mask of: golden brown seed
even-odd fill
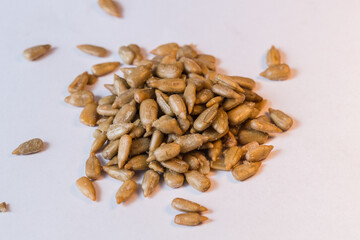
[[[219,133],[215,130],[211,128],[209,128],[205,130],[202,134],[203,136],[207,137],[209,142],[215,141],[221,138],[225,135],[226,135],[229,130],[229,128],[223,133],[221,134]]]
[[[214,84],[211,89],[215,94],[228,98],[242,98],[242,95],[236,92],[230,88],[224,85],[220,84]]]
[[[263,132],[268,133],[281,133],[282,131],[282,130],[273,124],[269,122],[264,121],[260,119],[254,119],[250,121],[246,124],[246,126],[251,128],[252,129]]]
[[[103,146],[107,139],[106,133],[100,132],[96,137],[93,142],[91,146],[91,148],[90,153],[94,153],[98,151]]]
[[[264,99],[263,98],[254,92],[250,90],[246,89],[244,91],[245,99],[246,101],[255,102],[260,102]]]
[[[95,84],[98,80],[98,79],[95,75],[91,74],[89,74],[89,78],[87,84],[87,85],[91,85]]]
[[[115,116],[118,112],[120,110],[112,108],[112,105],[108,104],[104,104],[106,105],[99,105],[96,110],[99,115],[106,116]]]
[[[148,167],[153,170],[160,173],[164,173],[164,169],[161,164],[157,161],[153,161],[149,163]]]
[[[149,89],[136,89],[134,95],[134,100],[138,103],[140,103],[146,99],[154,98],[155,94],[154,89],[147,88]]]
[[[74,106],[83,107],[88,103],[90,103],[94,101],[94,96],[92,92],[87,90],[82,90],[75,92],[68,96],[64,99],[65,102],[70,104]]]
[[[24,50],[23,55],[24,58],[30,61],[36,60],[37,59],[44,55],[50,50],[51,46],[52,45],[47,44],[45,45],[40,45],[32,47],[29,48]]]
[[[113,124],[109,126],[109,128],[107,132],[107,136],[109,140],[114,140],[118,139],[122,136],[130,132],[134,125],[133,123],[129,123],[122,122],[114,124]]]
[[[175,62],[177,63],[169,64],[165,64],[161,63],[157,66],[156,71],[156,75],[161,78],[167,79],[168,78],[179,78],[181,75],[184,68],[184,66],[182,62]]]
[[[271,66],[280,64],[280,54],[278,49],[277,49],[273,46],[268,50],[266,58],[266,63],[269,67]]]
[[[254,104],[250,105],[250,106],[246,104],[243,104],[239,106],[228,112],[229,123],[232,125],[237,125],[242,123],[249,118],[249,117],[252,112],[252,111]]]
[[[140,104],[140,108],[139,113],[141,122],[144,127],[145,127],[146,131],[147,132],[149,132],[151,130],[152,124],[157,118],[158,112],[158,106],[155,100],[151,99],[146,99]]]
[[[121,136],[119,141],[118,154],[118,166],[119,168],[123,168],[124,165],[128,158],[130,151],[132,143],[132,139],[129,135],[125,134],[126,135]]]
[[[229,131],[223,138],[222,137],[223,141],[224,147],[229,147],[238,146],[237,141],[235,137],[232,132]]]
[[[121,46],[119,49],[118,54],[119,52],[120,57],[123,61],[126,64],[131,65],[133,62],[135,58],[136,54],[127,46]]]
[[[242,155],[242,151],[240,147],[234,146],[229,148],[224,151],[224,158],[225,170],[229,170],[239,162]]]
[[[134,68],[123,68],[121,69],[124,73],[125,78],[128,85],[133,88],[137,88],[142,86],[145,82],[145,81],[151,77],[151,71],[149,67],[144,65],[139,66]]]
[[[114,86],[114,84],[104,84],[104,87],[110,91],[110,93],[115,94],[113,95],[117,95],[117,92]]]
[[[189,152],[198,148],[202,146],[208,139],[200,134],[189,134],[178,137],[174,142],[180,145],[180,152],[183,153]]]
[[[96,154],[90,154],[90,155],[86,162],[85,169],[85,173],[88,178],[92,180],[96,180],[100,178],[101,174],[101,167],[99,159],[94,155]]]
[[[78,92],[76,91],[84,90],[84,89],[88,82],[89,78],[89,74],[87,72],[83,72],[83,73],[77,76],[74,80],[68,87],[68,91],[71,93]]]
[[[139,138],[143,136],[145,132],[145,129],[141,126],[139,118],[138,120],[134,122],[134,126],[132,130],[130,131],[129,135],[133,138]],[[137,123],[135,125],[135,122],[139,122]]]
[[[241,86],[241,87],[249,89],[253,89],[255,86],[255,81],[249,78],[242,77],[238,76],[230,76],[232,80]]]
[[[91,55],[99,57],[105,57],[108,53],[108,52],[105,48],[93,45],[88,44],[84,44],[82,45],[78,45],[77,48],[83,52],[88,54]]]
[[[12,153],[12,154],[21,155],[26,155],[39,152],[43,149],[44,145],[43,141],[42,140],[38,138],[34,138],[19,145]]]
[[[214,118],[216,117],[218,109],[219,104],[214,104],[214,105],[206,109],[198,116],[194,122],[194,128],[198,131],[203,131],[210,126]]]
[[[125,182],[127,180],[131,179],[133,176],[135,172],[130,170],[124,169],[119,169],[118,166],[114,165],[112,166],[104,166],[102,167],[105,172],[111,177],[118,180]]]
[[[115,95],[119,96],[122,93],[128,90],[129,87],[125,79],[121,77],[116,74],[114,74],[114,85],[113,83],[116,93]]]
[[[164,113],[169,116],[175,116],[175,115],[172,111],[169,104],[169,97],[165,94],[158,90],[155,90],[156,100],[159,106],[163,113]]]
[[[205,175],[210,173],[210,165],[209,161],[208,161],[203,153],[199,152],[194,152],[196,153],[192,153],[198,158],[200,165],[200,166],[198,170],[201,174],[205,174]]]
[[[214,95],[211,90],[207,89],[205,89],[201,90],[201,91],[197,93],[196,98],[196,102],[194,103],[198,104],[202,104],[207,103],[210,99],[214,97]]]
[[[215,104],[217,103],[219,104],[223,101],[223,97],[219,96],[215,96],[217,97],[214,97],[211,99],[206,103],[206,107],[210,107]]]
[[[80,122],[85,125],[90,126],[92,127],[96,125],[98,115],[97,112],[97,106],[98,106],[96,102],[94,102],[86,104],[80,115]]]
[[[153,153],[153,155],[150,155],[147,161],[149,161],[148,162],[156,159],[158,161],[165,161],[173,158],[179,155],[180,151],[180,145],[176,143],[167,143],[169,144],[164,144],[157,148]]]
[[[92,66],[92,71],[95,76],[102,76],[112,72],[121,65],[120,64],[119,62],[105,62],[107,63],[103,63],[97,64]]]
[[[149,52],[152,54],[160,56],[175,55],[176,55],[177,51],[178,51],[179,47],[177,43],[168,43],[159,46],[151,51]]]
[[[164,174],[164,181],[169,187],[174,188],[178,188],[182,186],[184,182],[184,175],[180,173],[167,169]]]
[[[7,206],[5,202],[1,202],[3,203],[0,203],[0,212],[6,212],[7,210]]]
[[[131,146],[130,155],[133,156],[143,153],[149,150],[150,143],[150,139],[145,137],[142,138],[134,139]]]
[[[179,60],[184,63],[184,68],[185,72],[190,73],[202,74],[202,70],[200,66],[193,60],[189,58],[183,57]]]
[[[84,195],[88,198],[92,200],[92,201],[96,201],[96,194],[95,189],[91,181],[86,177],[80,177],[76,182],[76,184],[78,188],[82,193]]]
[[[150,78],[150,79],[146,81],[147,85],[152,88],[156,88],[164,92],[171,93],[182,93],[186,87],[185,82],[183,79],[176,78],[174,79],[160,79]]]
[[[128,179],[130,180],[126,180],[121,186],[117,192],[115,197],[116,199],[117,204],[119,204],[129,199],[132,194],[136,191],[137,187],[137,185],[135,181]]]
[[[267,78],[271,80],[285,80],[289,78],[290,76],[290,69],[288,65],[286,64],[280,64],[276,65],[273,65],[267,68],[264,72],[260,73],[260,76]]]
[[[191,114],[194,115],[198,115],[202,113],[206,108],[204,105],[194,105],[193,110]]]
[[[190,58],[191,59],[196,57],[197,55],[196,51],[189,45],[185,45],[181,47],[180,47],[178,51],[177,50],[176,59],[180,59],[182,57]]]
[[[169,97],[169,105],[172,111],[177,117],[182,119],[186,119],[187,115],[187,112],[185,104],[183,100],[180,95],[174,94]]]
[[[224,101],[222,106],[225,111],[228,111],[238,106],[243,103],[245,99],[245,95],[242,94],[238,95],[242,97],[238,98],[229,98]]]
[[[190,116],[188,115],[186,119],[178,118],[177,121],[179,125],[181,130],[182,130],[182,133],[180,135],[186,132],[190,127],[192,123],[191,122],[189,119]]]
[[[220,139],[214,142],[213,143],[213,148],[210,148],[208,151],[208,155],[211,161],[216,161],[220,155],[222,151],[222,142]]]
[[[180,127],[176,119],[166,115],[164,115],[152,123],[154,124],[151,125],[156,128],[158,130],[165,134],[169,134],[174,133],[178,135],[181,135],[183,132]]]
[[[163,142],[164,136],[159,130],[155,130],[153,134],[152,135],[149,147],[149,151],[152,152],[156,150],[161,144]]]
[[[188,171],[189,167],[188,163],[184,161],[177,158],[173,158],[173,159],[165,161],[160,162],[162,166],[173,171],[180,173],[184,173]]]
[[[224,108],[219,108],[217,114],[213,120],[211,124],[212,128],[214,128],[220,134],[225,132],[228,127],[229,122],[228,121],[228,117],[227,113],[222,109]]]
[[[124,167],[125,169],[129,169],[137,171],[142,170],[146,170],[148,169],[148,165],[147,161],[148,155],[144,154],[142,155],[138,155],[134,157],[133,157],[126,163]]]
[[[161,61],[160,62],[160,63],[165,64],[172,64],[176,63],[176,57],[173,55],[169,55],[162,57]]]
[[[198,158],[193,154],[191,153],[189,153],[184,155],[183,160],[186,161],[189,165],[189,169],[192,170],[198,170],[200,167],[200,162]]]
[[[117,6],[113,0],[98,0],[98,4],[101,8],[102,10],[108,14],[116,17],[120,17],[119,8],[118,10]]]
[[[247,161],[252,162],[257,162],[263,160],[269,155],[273,148],[273,146],[271,145],[261,145],[257,147],[249,150],[246,154],[245,156]]]
[[[154,190],[158,184],[160,179],[160,175],[156,172],[155,171],[150,169],[145,172],[142,183],[142,188],[144,197],[148,197]]]
[[[252,142],[251,142],[241,147],[242,151],[242,159],[244,159],[246,154],[248,151],[258,147],[259,145],[259,143],[254,141]]]
[[[236,166],[232,169],[232,174],[235,179],[239,181],[243,181],[247,179],[256,174],[261,165],[261,162],[252,162],[250,163],[245,161],[243,164],[240,164]]]
[[[101,132],[106,133],[108,131],[109,127],[113,122],[114,117],[113,119],[113,117],[110,117],[108,118],[104,121],[99,124],[98,128]]]
[[[286,131],[292,126],[293,122],[292,118],[283,112],[282,111],[270,108],[269,109],[269,114],[271,119],[276,125],[277,126],[284,131]]]
[[[226,170],[226,166],[224,160],[224,158],[219,158],[215,161],[212,161],[210,167],[211,165],[211,169],[219,170],[224,171],[229,171],[227,170]]]
[[[204,175],[199,172],[195,170],[191,170],[187,172],[186,171],[185,176],[186,180],[192,187],[201,192],[205,192],[206,191],[210,188],[211,184],[210,179]]]
[[[221,74],[217,74],[215,77],[215,79],[217,82],[218,83],[228,87],[237,92],[239,92],[241,93],[245,91],[236,83],[238,82],[233,81],[231,77]]]
[[[131,102],[134,98],[135,89],[130,89],[123,92],[118,96],[116,98],[112,106],[112,108],[119,108],[125,105],[126,104]]]
[[[260,143],[258,144],[262,144],[266,142],[268,138],[269,135],[266,133],[254,130],[242,129],[239,132],[238,137],[239,143],[244,145],[254,141]]]
[[[194,73],[189,73],[188,76],[187,83],[194,83],[197,91],[200,91],[205,88],[210,89],[212,88],[213,83],[209,80],[204,78],[204,77]]]
[[[209,219],[208,218],[204,216],[202,216],[198,213],[186,213],[182,214],[179,214],[175,216],[174,222],[179,225],[191,226],[195,226],[200,224],[205,221]]]
[[[112,105],[116,98],[116,95],[110,95],[103,97],[99,100],[98,104],[101,105],[110,105],[108,104]]]
[[[200,205],[200,204],[181,198],[176,198],[172,200],[171,206],[175,209],[176,209],[180,211],[189,212],[201,212],[209,210],[205,207]]]
[[[124,105],[121,108],[117,113],[115,116],[114,121],[114,123],[125,122],[131,122],[134,118],[137,112],[136,104],[134,100],[131,101],[131,102]]]
[[[106,159],[110,159],[114,157],[117,154],[119,145],[119,140],[114,140],[116,141],[110,141],[110,143],[104,148],[102,152],[102,156]]]
[[[135,54],[135,58],[133,62],[133,64],[139,66],[139,64],[137,64],[143,60],[143,57],[141,53],[141,50],[139,46],[135,44],[129,44],[128,46]]]

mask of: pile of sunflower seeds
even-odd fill
[[[116,195],[117,204],[126,201],[137,188],[137,184],[132,179],[136,171],[145,171],[141,186],[145,197],[149,196],[159,183],[161,176],[167,185],[173,188],[180,188],[185,181],[195,189],[204,193],[210,188],[211,182],[207,175],[213,170],[231,171],[236,180],[242,181],[254,175],[261,166],[261,161],[265,159],[274,147],[270,145],[263,145],[268,139],[270,135],[280,133],[289,129],[292,124],[292,119],[280,110],[270,109],[268,115],[259,115],[267,101],[254,92],[255,81],[246,77],[224,75],[216,72],[216,60],[214,56],[197,53],[191,45],[180,46],[175,43],[168,43],[157,47],[149,53],[155,56],[151,59],[146,59],[141,55],[140,47],[134,44],[120,47],[119,54],[124,63],[135,67],[122,67],[123,78],[115,74],[113,84],[104,84],[111,94],[95,101],[93,92],[85,89],[87,85],[96,83],[97,77],[113,72],[120,66],[120,62],[108,62],[92,66],[92,74],[85,72],[76,77],[67,89],[71,93],[64,101],[75,106],[84,107],[80,115],[80,123],[97,128],[93,134],[94,140],[90,149],[90,154],[85,166],[85,176],[77,180],[77,185],[81,192],[92,200],[96,200],[96,194],[92,182],[100,178],[102,171],[110,176],[123,182]],[[101,166],[97,153],[108,160],[107,165]],[[96,48],[91,48],[91,54],[96,56]],[[98,56],[105,51],[100,48]]]
[[[176,215],[174,221],[176,224],[188,226],[196,226],[209,219],[207,217],[200,215],[200,213],[209,210],[205,207],[199,204],[182,198],[175,198],[172,202],[171,204],[174,209],[181,211],[186,212],[186,213]]]

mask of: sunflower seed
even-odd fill
[[[180,135],[183,133],[176,119],[166,115],[163,115],[163,116],[153,122],[152,126],[156,128],[158,130],[165,134],[169,134],[174,133]]]
[[[161,63],[157,66],[156,70],[156,74],[158,77],[166,79],[171,78],[175,78],[175,79],[180,77],[184,68],[184,66],[182,62],[175,62],[177,63],[169,64],[165,64]]]
[[[282,130],[273,124],[269,122],[261,120],[262,119],[254,119],[250,121],[245,126],[255,130],[267,133],[281,133],[282,131]]]
[[[194,83],[190,82],[191,83],[188,83],[184,91],[184,97],[188,112],[191,114],[192,111],[195,104],[196,98],[196,85]]]
[[[165,161],[173,158],[179,155],[180,151],[180,145],[176,143],[167,143],[169,144],[164,144],[158,147],[153,153],[149,155],[148,162],[156,159],[158,161]]]
[[[77,48],[83,52],[88,54],[91,55],[99,57],[105,57],[108,53],[108,52],[105,48],[93,45],[88,44],[84,44],[82,45],[78,45]]]
[[[112,108],[119,108],[123,106],[128,103],[129,103],[134,99],[135,89],[130,89],[123,92],[119,95],[116,98],[113,104],[112,103]]]
[[[187,172],[186,171],[185,176],[186,180],[192,187],[201,192],[203,192],[207,191],[210,187],[211,183],[209,179],[209,178],[202,174],[198,171],[194,170],[191,170]]]
[[[268,145],[260,145],[259,147],[253,148],[249,150],[248,151],[245,156],[247,161],[252,162],[257,162],[265,159],[269,154],[272,151],[273,147],[274,146]]]
[[[194,103],[198,104],[202,104],[206,103],[211,99],[215,96],[214,95],[212,91],[208,89],[205,89],[201,90],[201,91],[197,93],[196,98],[196,102]]]
[[[135,124],[131,123],[119,122],[121,123],[111,124],[107,132],[107,136],[109,140],[114,140],[118,139],[122,136],[130,132],[134,125]]]
[[[206,107],[210,107],[215,104],[219,104],[223,101],[223,97],[219,96],[215,96],[217,97],[214,97],[211,99],[206,103]]]
[[[117,153],[118,159],[118,166],[119,168],[123,168],[124,165],[128,158],[130,151],[132,143],[132,139],[129,135],[125,134],[126,135],[121,136],[119,141],[118,154]]]
[[[196,57],[197,55],[196,51],[189,45],[185,45],[181,47],[180,47],[177,52],[176,57],[176,59],[179,59],[183,57],[189,58],[191,59]]]
[[[92,180],[96,180],[100,178],[101,174],[101,167],[99,159],[94,155],[96,154],[90,154],[90,155],[86,162],[85,169],[85,173],[88,178]]]
[[[262,132],[254,130],[245,129],[241,129],[239,132],[238,137],[239,143],[244,145],[254,141],[260,143],[258,144],[262,144],[266,142],[269,136],[267,133]]]
[[[124,168],[126,169],[138,171],[141,170],[146,170],[148,169],[148,165],[147,161],[148,155],[144,154],[142,155],[138,155],[134,157],[133,157],[125,164]]]
[[[189,152],[198,148],[203,145],[204,142],[208,142],[207,141],[208,138],[203,136],[200,134],[189,134],[178,137],[174,142],[180,145],[180,152],[183,153]]]
[[[92,71],[95,76],[102,76],[112,72],[121,65],[120,64],[119,62],[105,62],[107,63],[102,63],[92,66]]]
[[[223,109],[226,111],[232,110],[234,108],[238,106],[244,102],[245,98],[246,97],[242,94],[238,96],[242,96],[239,98],[231,98],[225,99],[225,100],[222,105]]]
[[[98,79],[95,75],[91,74],[89,74],[89,78],[87,84],[87,85],[91,85],[95,84],[98,80]]]
[[[113,0],[98,0],[98,4],[102,10],[108,14],[116,17],[120,17],[119,8],[118,10],[117,6]]]
[[[76,184],[78,188],[82,193],[85,196],[93,201],[96,201],[96,194],[95,189],[91,181],[86,177],[80,177],[76,182]]]
[[[178,188],[182,186],[184,181],[184,175],[180,173],[167,169],[164,174],[164,181],[169,187],[174,188]]]
[[[194,122],[194,128],[198,131],[203,131],[210,126],[214,118],[216,117],[218,109],[219,104],[214,104],[214,105],[206,109],[198,116]]]
[[[191,226],[195,226],[200,224],[205,221],[209,219],[208,218],[204,216],[202,216],[198,213],[194,213],[193,212],[189,213],[179,214],[175,216],[174,222],[179,225]]]
[[[116,98],[116,95],[109,95],[104,97],[103,97],[100,99],[99,100],[98,104],[101,105],[112,105]]]
[[[183,160],[189,164],[189,169],[192,170],[198,170],[200,167],[200,162],[198,158],[193,154],[191,153],[187,153],[189,154],[185,154]]]
[[[157,119],[158,111],[158,106],[156,102],[152,99],[146,99],[140,104],[140,108],[139,113],[141,122],[144,127],[145,127],[147,133],[148,132],[149,132],[152,126],[152,123]]]
[[[33,61],[37,59],[46,54],[50,50],[51,46],[52,45],[47,44],[45,45],[40,45],[32,47],[29,48],[24,50],[23,55],[24,58],[30,61]]]
[[[43,141],[42,140],[38,138],[34,138],[19,145],[12,153],[12,154],[19,155],[26,155],[35,153],[39,152],[43,149],[44,145]]]
[[[283,112],[282,111],[270,108],[269,109],[269,114],[271,119],[275,124],[278,127],[284,131],[286,131],[292,126],[293,122],[292,118]]]
[[[121,46],[119,49],[118,54],[119,52],[120,57],[123,61],[124,63],[129,65],[132,64],[135,58],[136,54],[127,46]]]
[[[268,67],[264,72],[260,73],[260,76],[264,77],[270,80],[287,80],[290,76],[290,69],[288,65],[286,64],[279,64],[277,65],[273,65]]]
[[[122,70],[124,74],[124,76],[128,85],[133,88],[137,88],[142,86],[144,84],[146,80],[150,78],[151,76],[152,75],[149,67],[142,65],[134,68],[121,68],[121,72]]]
[[[223,139],[223,143],[225,147],[230,147],[237,146],[238,144],[236,139],[234,135],[229,131],[222,139]]]
[[[131,122],[134,118],[137,112],[136,104],[134,100],[131,101],[131,102],[124,105],[121,108],[116,114],[114,118],[114,123],[127,122]]]
[[[132,180],[128,179],[130,180],[126,180],[121,186],[117,192],[115,197],[116,199],[117,204],[120,204],[125,201],[129,199],[131,195],[135,192],[137,188],[137,183]]]
[[[102,156],[106,159],[110,159],[115,156],[118,151],[119,144],[119,140],[114,140],[116,141],[110,141],[110,143],[104,148],[102,152]]]
[[[239,181],[243,181],[247,179],[256,174],[261,165],[261,162],[246,162],[246,161],[242,164],[240,164],[236,166],[232,169],[232,174],[235,179]]]
[[[239,106],[228,112],[229,123],[232,125],[237,125],[242,123],[249,118],[249,117],[252,112],[253,106],[254,104],[250,106],[246,104],[243,104]]]
[[[75,92],[68,96],[64,99],[65,102],[70,104],[74,106],[84,107],[87,103],[90,103],[94,101],[94,96],[92,92],[87,90],[82,90]]]
[[[151,78],[146,81],[146,83],[147,85],[152,88],[156,88],[164,92],[171,93],[182,93],[186,87],[185,82],[183,79],[175,78],[165,79],[161,79]]]
[[[161,164],[157,161],[153,161],[149,163],[148,167],[153,170],[160,173],[164,173],[164,169]]]
[[[182,119],[186,119],[187,115],[187,112],[185,104],[183,100],[180,95],[174,94],[169,97],[169,105],[172,111],[177,117]]]
[[[209,149],[208,151],[208,155],[211,161],[216,161],[220,155],[220,154],[222,151],[222,142],[220,139],[214,142],[213,143],[213,148]]]
[[[152,54],[160,56],[175,55],[179,48],[179,45],[176,43],[168,43],[159,46],[151,51],[149,52]]]
[[[0,212],[6,212],[7,210],[7,204],[5,202],[1,202],[3,203],[0,203]]]
[[[141,103],[143,101],[147,99],[153,99],[155,95],[154,89],[153,89],[147,88],[149,89],[136,89],[134,94],[134,98],[137,103]]]
[[[125,182],[127,180],[131,179],[133,176],[135,172],[130,170],[124,169],[119,169],[118,166],[114,165],[116,166],[104,166],[102,167],[105,172],[111,177],[118,180]]]
[[[268,50],[266,58],[266,62],[269,67],[275,65],[279,65],[280,63],[280,54],[278,50],[279,49],[277,49],[273,46],[269,49],[271,50]]]
[[[216,82],[230,88],[231,89],[237,92],[242,93],[245,91],[236,83],[238,82],[233,81],[231,77],[221,74],[217,74],[215,77]]]
[[[200,66],[193,60],[189,58],[183,57],[181,59],[180,57],[180,62],[183,62],[184,65],[184,69],[186,73],[191,73],[202,74],[202,70]]]
[[[156,172],[155,171],[150,169],[145,172],[142,183],[142,188],[144,197],[148,197],[154,190],[158,184],[160,179],[160,175]]]
[[[242,155],[242,149],[239,147],[235,146],[229,148],[224,151],[224,158],[225,170],[229,170],[239,162]]]
[[[68,86],[68,90],[70,93],[74,93],[81,90],[85,90],[84,89],[87,84],[89,79],[89,75],[88,72],[83,72],[83,73],[77,76],[72,83]]]
[[[173,158],[173,159],[165,161],[160,162],[162,166],[166,168],[176,172],[179,173],[184,173],[188,171],[189,167],[188,163],[182,160],[175,158]]]
[[[96,137],[93,142],[91,146],[91,148],[90,153],[94,153],[98,151],[103,146],[107,139],[106,133],[100,132]]]
[[[200,205],[200,204],[181,198],[176,198],[172,200],[171,206],[175,209],[176,209],[180,211],[189,212],[201,212],[209,210],[205,207]]]
[[[225,162],[224,163],[225,159],[223,158],[219,158],[215,161],[212,161],[210,167],[211,165],[211,169],[219,170],[224,171],[228,171],[226,167]]]
[[[255,81],[249,78],[242,77],[238,76],[230,76],[231,79],[242,87],[245,88],[249,89],[253,89],[255,86]]]
[[[217,114],[213,120],[211,124],[212,128],[214,128],[220,134],[225,132],[228,127],[229,122],[228,121],[228,116],[226,112],[220,107],[218,110]]]
[[[151,139],[143,137],[145,138],[141,138],[135,139],[133,140],[131,146],[130,155],[133,156],[146,152],[149,150],[150,142],[150,140]]]

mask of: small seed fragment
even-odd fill
[[[265,159],[269,154],[272,151],[273,147],[272,145],[261,145],[257,147],[249,150],[246,154],[245,156],[247,161],[252,162],[257,162]]]
[[[108,14],[116,17],[120,17],[119,8],[118,10],[117,6],[113,0],[98,0],[98,4],[102,10]]]
[[[116,199],[117,204],[120,204],[125,201],[129,199],[132,194],[136,191],[137,187],[137,183],[135,181],[128,179],[130,180],[126,180],[121,186],[117,192],[115,197]]]
[[[201,192],[205,192],[206,191],[210,188],[211,184],[210,179],[204,175],[199,172],[195,170],[191,170],[187,172],[186,171],[185,176],[186,180],[192,187]]]
[[[261,165],[261,162],[247,162],[245,160],[243,164],[240,164],[234,167],[232,171],[232,174],[235,179],[239,181],[243,181],[247,179],[256,174]]]
[[[131,146],[130,155],[133,156],[146,152],[149,150],[150,143],[150,139],[145,137],[142,138],[134,139],[132,142]]]
[[[30,61],[36,60],[37,59],[44,55],[50,50],[51,46],[52,45],[47,44],[45,45],[40,45],[32,47],[29,48],[24,50],[23,55],[24,58]]]
[[[176,209],[180,211],[189,212],[201,212],[209,210],[205,207],[200,205],[200,204],[181,198],[176,198],[172,200],[171,206],[175,209]]]
[[[90,155],[86,162],[85,169],[85,173],[88,178],[92,180],[96,180],[100,178],[101,174],[101,167],[99,159],[94,155],[96,154],[90,154]]]
[[[142,183],[142,188],[144,197],[148,197],[154,190],[158,184],[160,179],[160,175],[156,172],[155,171],[150,169],[145,172]]]
[[[124,169],[119,169],[118,166],[114,165],[112,166],[104,166],[102,167],[105,172],[111,177],[118,180],[125,182],[127,180],[131,179],[135,173],[135,172],[130,170]]]
[[[215,161],[212,161],[210,167],[211,165],[211,169],[219,170],[224,171],[228,171],[225,164],[224,159],[225,158],[219,158]]]
[[[87,84],[87,85],[91,85],[95,84],[98,80],[98,79],[95,75],[91,74],[89,74],[89,78]]]
[[[84,195],[88,198],[92,200],[92,201],[96,201],[96,194],[95,189],[91,181],[86,177],[80,177],[76,182],[76,184],[78,188],[82,193]]]
[[[230,148],[224,151],[224,158],[225,170],[229,170],[239,162],[242,155],[242,151],[240,147],[234,146],[235,147],[230,147]]]
[[[183,160],[187,162],[189,165],[189,169],[192,170],[198,170],[200,167],[200,162],[198,158],[194,154],[190,153],[184,155]]]
[[[202,216],[198,213],[196,213],[190,212],[192,213],[188,213],[180,214],[176,215],[174,221],[176,224],[188,226],[194,226],[198,225],[207,220],[208,220],[208,218],[204,216]]]
[[[267,78],[270,80],[285,80],[289,78],[290,76],[290,69],[288,65],[286,64],[280,64],[276,65],[273,65],[268,67],[264,72],[260,73],[260,76]]]
[[[149,163],[148,167],[153,170],[160,173],[164,173],[164,169],[161,164],[157,161],[153,161]]]
[[[223,143],[225,147],[230,147],[237,146],[238,144],[236,139],[234,135],[230,130],[222,139],[223,139]]]
[[[174,188],[178,188],[182,186],[184,181],[184,175],[180,173],[167,169],[164,174],[164,181],[169,187]]]
[[[213,143],[213,148],[209,149],[208,151],[208,155],[211,161],[216,161],[220,155],[220,154],[222,151],[222,142],[220,139],[214,142]]]
[[[278,49],[277,49],[273,46],[268,50],[266,58],[266,62],[269,67],[271,66],[280,64],[280,54]]]
[[[137,103],[141,103],[143,101],[147,99],[153,99],[155,95],[154,89],[146,88],[148,89],[144,88],[146,89],[136,89],[134,95],[134,99]]]
[[[95,76],[102,76],[112,72],[118,67],[120,66],[120,63],[118,62],[105,62],[107,63],[103,63],[97,64],[92,66],[92,71]]]
[[[42,140],[38,138],[34,138],[19,145],[12,153],[12,154],[19,155],[26,155],[35,153],[39,152],[43,149],[44,145],[43,141]]]
[[[151,75],[152,75],[149,67],[144,65],[139,66],[134,68],[121,68],[124,74],[124,76],[128,85],[133,88],[138,88],[142,86],[145,82],[145,81],[151,77]]]
[[[78,45],[77,48],[85,53],[95,56],[100,57],[104,57],[106,56],[108,52],[105,48],[93,45],[88,44],[84,44],[82,45]]]
[[[94,96],[92,92],[88,90],[82,90],[75,92],[68,96],[64,99],[65,102],[70,104],[74,106],[83,107],[88,103],[90,103],[94,101]]]
[[[213,105],[218,103],[219,104],[223,101],[223,97],[219,96],[215,96],[217,97],[214,97],[211,99],[206,103],[206,107],[211,107]]]
[[[277,126],[284,131],[286,131],[292,126],[293,122],[292,118],[283,112],[282,111],[270,108],[269,109],[269,114],[271,119],[275,124]]]
[[[7,206],[5,202],[1,202],[3,203],[0,203],[0,212],[6,212],[7,210]]]

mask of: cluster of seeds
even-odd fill
[[[267,101],[254,92],[255,82],[251,79],[238,76],[230,76],[217,73],[215,57],[205,54],[198,54],[191,45],[180,46],[175,43],[169,43],[160,46],[150,52],[154,57],[150,60],[142,56],[139,46],[132,44],[120,47],[119,54],[124,63],[136,66],[121,68],[123,77],[114,74],[114,84],[104,84],[111,94],[95,102],[93,92],[85,89],[88,84],[93,84],[97,77],[113,72],[120,65],[119,61],[99,64],[92,67],[92,74],[85,72],[76,77],[69,87],[70,96],[65,98],[66,102],[75,106],[84,107],[80,115],[80,122],[89,126],[98,126],[93,135],[94,139],[85,168],[86,177],[82,177],[77,181],[77,185],[83,194],[95,201],[97,195],[91,181],[99,179],[103,170],[110,176],[123,182],[115,197],[118,203],[125,201],[137,189],[137,184],[131,179],[137,171],[145,171],[141,186],[145,197],[149,196],[158,184],[162,175],[166,184],[173,188],[180,188],[185,181],[195,189],[204,193],[210,188],[211,182],[207,175],[211,169],[216,170],[231,171],[236,180],[242,181],[254,175],[273,148],[269,145],[263,145],[271,134],[280,133],[289,129],[292,124],[292,119],[280,110],[270,109],[268,115],[259,115]],[[101,151],[101,157],[110,161],[102,167],[97,154]]]
[[[266,63],[268,67],[264,72],[260,73],[260,76],[264,77],[270,80],[287,80],[290,76],[290,69],[288,65],[280,62],[280,51],[273,46],[269,49],[267,53],[266,59]]]
[[[204,216],[200,215],[200,213],[209,210],[205,207],[199,204],[182,198],[175,198],[172,202],[171,204],[174,209],[181,211],[186,212],[186,213],[176,215],[174,221],[176,224],[190,226],[195,226],[207,220],[208,218]]]

